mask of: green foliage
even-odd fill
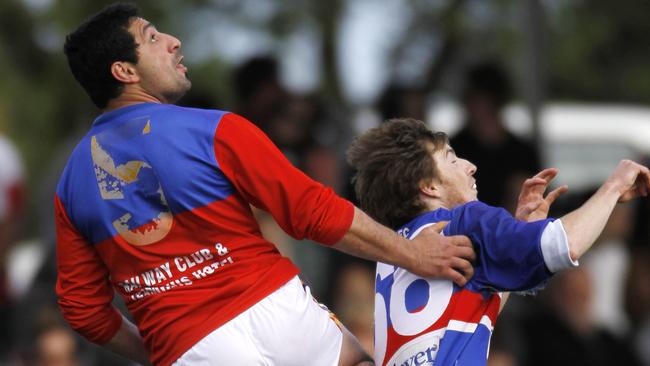
[[[550,14],[551,23],[548,54],[550,70],[549,77],[550,96],[561,99],[581,99],[585,100],[650,103],[650,43],[647,36],[650,32],[650,24],[647,20],[647,16],[650,12],[650,2],[642,0],[628,0],[624,4],[620,2],[598,1],[562,2],[560,7]]]

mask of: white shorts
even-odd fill
[[[303,287],[300,279],[296,276],[276,291],[202,339],[173,363],[173,366],[254,365],[300,365],[337,366],[342,344],[342,331],[331,317],[330,312],[317,303],[312,296],[308,287]]]

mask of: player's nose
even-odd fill
[[[469,161],[465,160],[467,164],[467,170],[469,175],[472,176],[476,173],[477,169],[477,167]]]
[[[168,38],[168,48],[171,53],[178,51],[181,47],[182,44],[180,40],[172,35],[166,34]]]

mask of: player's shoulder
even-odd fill
[[[226,111],[223,115],[221,122],[227,124],[229,128],[250,130],[258,131],[259,129],[256,124],[246,118],[246,117],[236,113]]]
[[[486,222],[496,219],[505,219],[511,215],[505,209],[491,206],[481,201],[472,201],[453,207],[450,211],[449,225],[445,229],[445,235],[466,235],[479,228],[485,226]]]
[[[397,233],[402,236],[408,239],[414,239],[422,230],[439,222],[447,221],[451,220],[452,214],[450,210],[444,208],[440,208],[435,210],[426,212],[421,214],[406,224],[399,228],[398,227]]]
[[[481,216],[489,214],[507,214],[507,211],[503,208],[491,206],[483,202],[477,200],[475,201],[471,201],[457,206],[451,209],[451,217],[464,217],[468,215],[472,217],[477,216]]]

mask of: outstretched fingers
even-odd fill
[[[549,206],[561,195],[567,192],[568,190],[568,186],[564,185],[557,188],[549,193],[548,194],[545,199]]]
[[[543,170],[536,174],[533,178],[538,178],[542,179],[547,183],[548,183],[554,179],[557,175],[559,171],[557,168],[548,168]]]
[[[526,190],[524,189],[529,189],[539,185],[544,185],[548,183],[545,179],[538,177],[533,177],[525,180],[522,186],[522,191]]]

